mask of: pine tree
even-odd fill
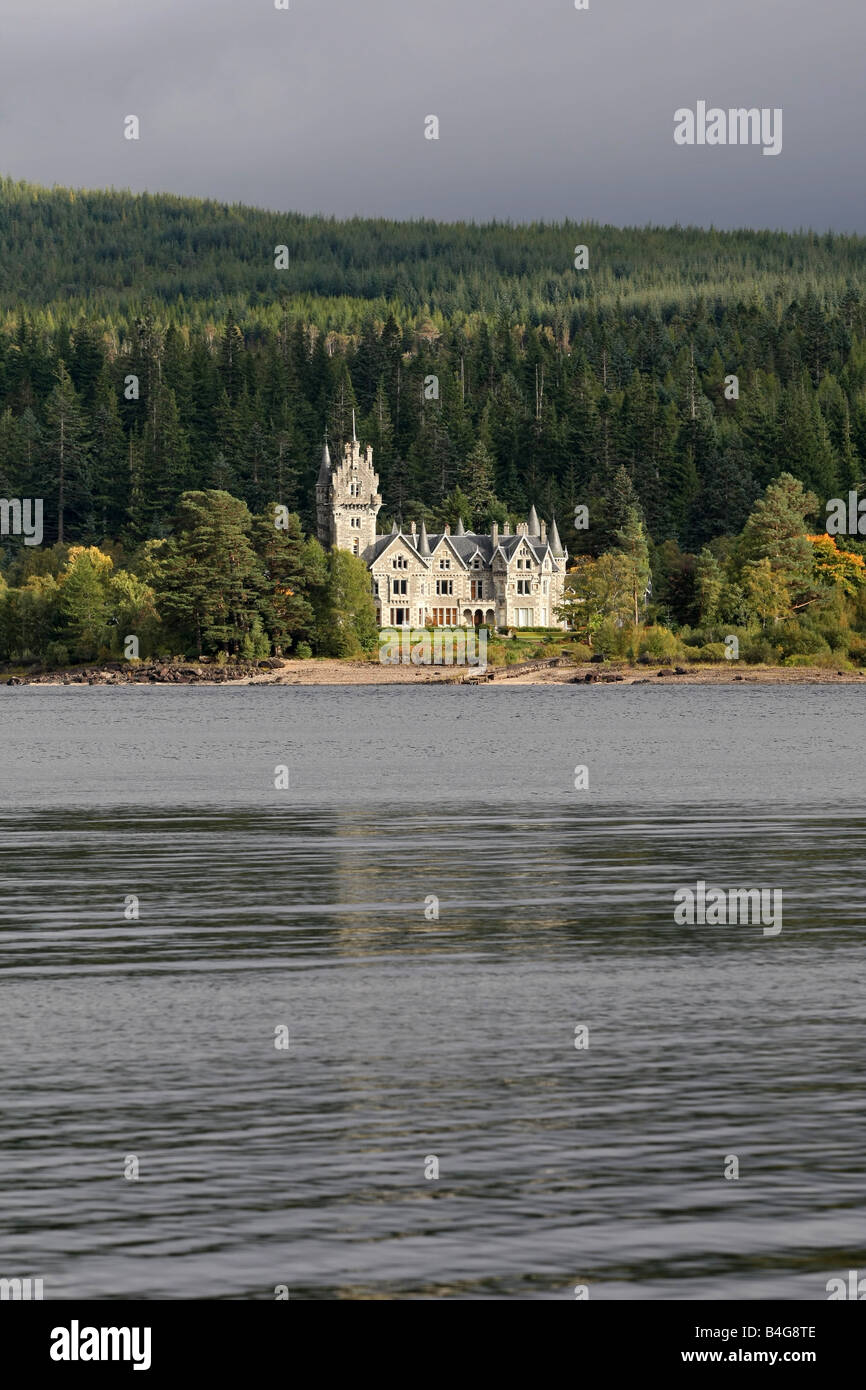
[[[460,471],[460,487],[469,507],[468,516],[463,518],[469,529],[478,533],[486,532],[499,504],[494,488],[494,476],[493,461],[484,443],[480,441],[472,451]]]
[[[56,539],[62,544],[67,513],[75,518],[87,513],[94,502],[86,486],[86,471],[90,455],[90,442],[87,432],[87,420],[65,365],[61,362],[58,367],[57,380],[46,405],[43,437],[41,441],[41,470],[46,504],[55,509],[56,521]]]
[[[617,532],[618,548],[628,563],[628,580],[634,624],[639,625],[641,610],[645,602],[649,587],[650,577],[649,553],[643,525],[638,508],[628,507],[623,525]]]
[[[238,652],[258,610],[258,597],[265,583],[262,566],[250,543],[251,516],[245,503],[220,490],[184,492],[178,507],[174,535],[154,555],[147,578],[155,590],[158,608],[188,641],[193,641],[198,652],[221,649]]]

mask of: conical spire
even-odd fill
[[[553,556],[557,558],[562,558],[564,552],[563,551],[559,534],[555,519],[552,519],[549,541],[550,549]]]
[[[535,506],[533,505],[530,512],[528,520],[528,532],[529,536],[536,536],[540,534],[540,525]]]
[[[421,526],[417,549],[418,549],[418,554],[425,557],[429,557],[431,553],[425,524],[422,519]]]
[[[318,479],[319,483],[326,483],[330,480],[331,464],[331,460],[326,433],[324,440],[323,451]]]
[[[454,532],[455,536],[465,536],[466,533],[463,525],[462,517],[458,516],[456,526]]]

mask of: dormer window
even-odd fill
[[[450,558],[439,559],[439,570],[450,570],[451,566]]]
[[[405,555],[398,555],[392,559],[392,567],[395,569],[404,569],[408,568],[408,562]]]

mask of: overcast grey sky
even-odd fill
[[[290,0],[289,12],[275,10],[273,0],[0,0],[0,173],[44,183],[170,191],[306,212],[436,218],[593,219],[609,222],[866,230],[863,102],[866,0],[590,0],[589,11],[576,11],[573,0]],[[678,147],[673,141],[674,111],[703,101],[716,106],[783,108],[783,153],[772,159],[753,147]],[[140,141],[123,139],[123,118],[132,113],[141,119]],[[424,117],[435,113],[441,123],[438,142],[424,139]]]

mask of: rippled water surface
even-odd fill
[[[294,1298],[570,1298],[580,1282],[598,1299],[826,1299],[826,1279],[866,1265],[864,1050],[864,699],[859,687],[560,687],[460,688],[0,689],[2,786],[0,1276],[43,1276],[46,1297],[269,1298],[284,1283]],[[677,926],[673,891],[702,879],[717,886],[782,888],[783,931],[765,938],[759,926]],[[574,790],[576,766],[589,767],[589,791]],[[288,768],[289,790],[274,788],[276,766]],[[589,1027],[589,1049],[574,1047],[578,1025]],[[723,1176],[733,1154],[740,1178]],[[135,1155],[139,1180],[123,1175]]]

